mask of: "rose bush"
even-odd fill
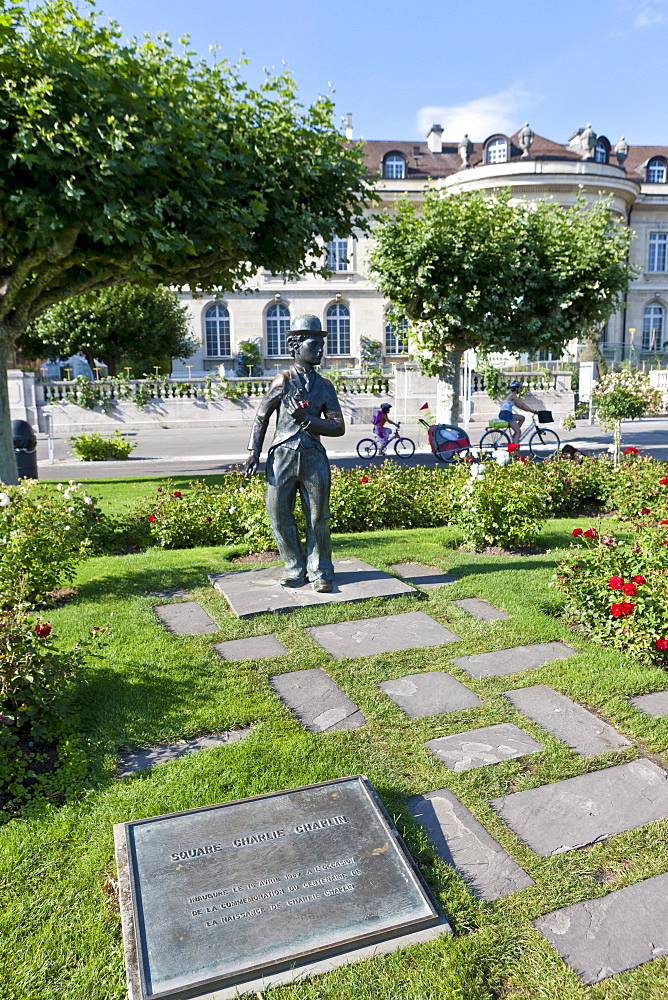
[[[93,536],[102,518],[93,497],[88,496],[82,485],[72,482],[66,487],[61,485],[55,490],[38,481],[24,480],[17,486],[0,486],[0,603],[18,595],[33,603],[43,601],[48,593],[72,579],[76,566],[91,549]]]
[[[39,795],[57,796],[70,789],[87,768],[76,735],[74,721],[73,681],[81,675],[92,649],[109,631],[105,628],[93,628],[90,636],[69,649],[60,648],[50,623],[27,604],[21,602],[0,607],[0,820],[24,811],[28,803]]]
[[[630,540],[620,540],[613,534],[590,528],[586,531],[576,528],[573,532],[579,546],[560,564],[553,583],[567,595],[566,612],[597,641],[636,655],[647,661],[660,662],[668,668],[668,555],[665,548],[668,543],[668,520],[664,525],[656,518],[642,517],[635,524],[636,530]]]
[[[465,545],[477,551],[489,546],[524,546],[534,541],[550,511],[551,498],[539,463],[528,463],[513,461],[504,465],[491,461],[484,464],[473,463],[470,467],[469,476],[462,486],[458,501],[453,511],[455,523],[463,532]]]

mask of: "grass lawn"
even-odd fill
[[[120,1000],[126,996],[119,917],[102,887],[108,874],[114,876],[112,824],[358,773],[368,774],[454,927],[455,935],[270,992],[273,1000],[586,1000],[664,1000],[668,992],[668,960],[662,958],[586,989],[529,921],[537,916],[668,871],[668,821],[660,821],[581,850],[541,859],[515,837],[488,805],[489,799],[650,754],[663,754],[668,747],[668,719],[651,719],[628,707],[626,697],[666,687],[666,675],[584,640],[561,619],[561,596],[547,586],[576,520],[548,521],[539,542],[551,550],[531,557],[494,557],[456,551],[454,529],[422,529],[335,536],[335,555],[356,556],[382,569],[401,561],[418,561],[453,572],[458,582],[424,595],[320,607],[238,621],[206,581],[207,571],[235,568],[224,549],[150,550],[134,555],[90,559],[79,569],[77,598],[49,615],[61,637],[76,638],[93,625],[111,624],[114,634],[81,689],[81,724],[87,738],[91,770],[86,794],[58,808],[51,805],[31,819],[14,820],[0,829],[0,894],[2,899],[0,967],[3,1000]],[[457,873],[434,855],[424,833],[405,808],[405,797],[448,786],[535,881],[535,885],[495,902],[476,902]],[[418,609],[426,611],[462,638],[448,646],[334,661],[302,630],[307,626]],[[501,695],[502,690],[545,683],[600,713],[634,743],[622,752],[584,759],[516,712]],[[269,674],[321,665],[363,711],[368,723],[359,729],[320,735],[306,733],[270,690]],[[545,745],[544,753],[456,774],[446,769],[423,748],[426,739],[511,720]],[[436,668],[451,672],[484,700],[483,707],[411,721],[376,687],[378,681]],[[509,677],[473,680],[449,664],[449,657],[559,638],[578,648],[579,656]],[[116,752],[250,724],[255,728],[245,741],[191,755],[120,782],[115,777]],[[187,586],[220,626],[219,633],[202,637],[168,635],[154,617],[147,591],[175,586]],[[274,632],[291,654],[265,661],[223,662],[212,652],[211,642]],[[512,617],[485,625],[450,603],[468,595],[483,598],[509,612]],[[90,492],[102,497],[104,484],[93,484]],[[159,483],[139,480],[145,493]],[[116,481],[115,498],[126,487]]]

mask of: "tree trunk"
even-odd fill
[[[615,465],[619,464],[621,456],[621,445],[622,433],[621,420],[617,420],[614,426],[613,433],[614,452],[613,459]]]
[[[436,419],[438,423],[459,425],[460,397],[460,376],[462,360],[466,345],[462,343],[453,346],[443,359],[443,364],[439,373],[437,388]]]
[[[18,484],[18,474],[16,460],[13,445],[7,376],[7,370],[12,354],[7,338],[3,336],[0,327],[0,482],[9,485]]]

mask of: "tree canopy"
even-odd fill
[[[306,109],[297,102],[295,82],[287,75],[271,76],[256,90],[242,80],[239,67],[197,59],[184,45],[177,53],[165,37],[122,43],[118,25],[102,23],[91,7],[81,12],[68,0],[49,0],[33,9],[0,1],[0,443],[0,479],[16,479],[4,371],[11,348],[26,326],[46,309],[74,295],[129,282],[223,289],[239,288],[258,267],[290,276],[323,267],[321,243],[334,233],[345,236],[364,224],[363,208],[369,196],[359,151],[346,146],[332,123],[333,103],[322,97]]]
[[[582,198],[572,208],[545,201],[512,203],[509,191],[487,195],[481,192],[446,195],[431,189],[420,207],[403,201],[395,214],[382,217],[374,233],[376,243],[370,267],[381,291],[391,300],[394,315],[410,321],[412,339],[424,369],[449,381],[451,413],[438,415],[457,422],[459,361],[464,350],[471,348],[514,352],[546,350],[556,352],[613,313],[633,274],[627,253],[632,233],[622,221],[613,221],[605,200],[587,206]]]
[[[63,301],[41,315],[19,339],[18,345],[23,354],[34,358],[55,357],[66,358],[80,349],[85,353],[92,368],[94,359],[103,360],[112,376],[116,374],[121,361],[135,367],[135,374],[141,375],[158,358],[186,358],[193,354],[197,344],[189,336],[187,308],[181,304],[176,293],[163,287],[147,288],[131,285],[124,285],[85,294]]]

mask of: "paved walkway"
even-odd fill
[[[471,728],[472,716],[462,731],[428,741],[424,746],[443,766],[445,773],[499,765],[505,761],[543,753],[546,747],[520,727],[530,720],[539,731],[564,743],[583,758],[631,747],[630,741],[594,713],[544,684],[532,685],[530,670],[556,659],[578,655],[576,649],[554,642],[500,649],[477,656],[451,657],[451,664],[474,679],[526,673],[527,686],[503,693],[516,712],[516,721]],[[539,857],[571,852],[668,817],[668,771],[652,760],[641,757],[496,798],[488,803],[510,830]],[[668,874],[661,874],[605,895],[554,910],[532,922],[587,986],[668,954]],[[458,871],[476,897],[496,900],[534,884],[531,878],[446,786],[406,800],[409,809],[426,830],[436,854]],[[454,642],[459,638],[422,610],[305,629],[312,639],[334,659],[411,648],[423,648]],[[306,730],[323,736],[334,731],[366,726],[364,714],[322,667],[274,673],[268,680],[277,697]],[[408,719],[476,709],[485,703],[459,679],[443,671],[427,671],[379,683],[378,687]],[[155,606],[155,613],[169,631],[179,634],[204,634],[216,632],[218,626],[185,591],[179,601]],[[231,739],[225,734],[123,757],[119,777]],[[218,644],[216,648],[224,659],[282,657],[288,667],[290,652],[273,634]],[[433,589],[435,569],[417,564],[405,564],[396,568],[406,581]],[[506,613],[480,600],[460,601],[459,607],[487,625]],[[253,574],[268,574],[274,570],[234,570],[238,586],[251,585]],[[395,578],[363,563],[377,585]],[[668,712],[665,700],[653,713]]]
[[[246,460],[249,426],[234,426],[213,428],[209,427],[140,430],[127,435],[137,446],[128,460],[120,462],[82,462],[75,458],[64,438],[55,438],[55,463],[49,464],[47,438],[39,434],[37,455],[40,478],[61,480],[178,476],[218,474]],[[668,461],[668,418],[623,422],[624,445],[633,445],[660,459]],[[345,437],[325,442],[331,462],[344,467],[359,465],[361,461],[354,450],[360,438],[371,436],[371,428],[364,425],[348,426]],[[569,441],[586,451],[606,450],[612,437],[599,426],[580,421],[577,428],[569,433],[554,425],[562,441]],[[416,442],[416,454],[408,463],[430,465],[436,463],[427,443],[426,431],[418,425],[405,423],[401,429]],[[472,443],[476,445],[487,426],[471,423],[469,432]]]

